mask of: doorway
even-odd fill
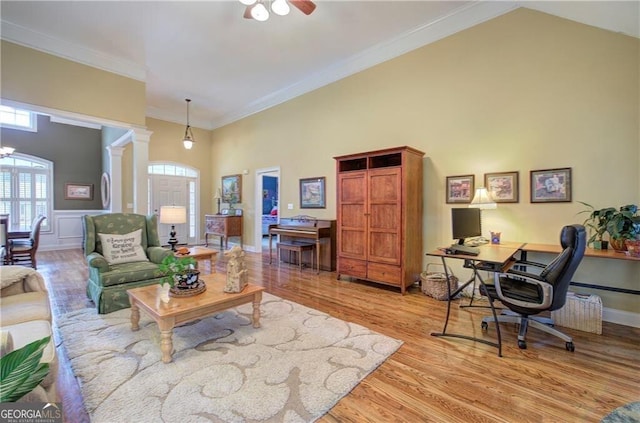
[[[182,206],[186,208],[187,222],[183,224],[176,224],[175,229],[177,234],[178,244],[193,245],[197,243],[198,211],[197,195],[199,173],[194,169],[184,166],[156,162],[149,165],[149,212],[159,216],[161,206],[169,205]],[[158,231],[161,243],[164,245],[168,239],[171,226],[166,224],[158,224]]]
[[[268,225],[278,223],[279,219],[280,167],[258,169],[256,172],[256,195],[255,200],[256,208],[254,228],[254,246],[255,252],[261,252],[263,248],[263,239],[268,233]]]

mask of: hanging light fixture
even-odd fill
[[[193,135],[192,130],[189,123],[189,105],[191,101],[190,99],[184,99],[187,103],[187,125],[185,131],[183,142],[184,148],[190,150],[195,142]]]
[[[9,156],[14,153],[15,149],[15,148],[10,147],[6,147],[2,146],[4,147],[0,147],[0,158],[8,157]]]

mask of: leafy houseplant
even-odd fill
[[[618,209],[610,207],[597,210],[592,206],[583,202],[579,202],[589,208],[581,213],[590,212],[589,217],[586,219],[584,224],[594,232],[587,242],[596,244],[599,241],[603,241],[603,237],[605,233],[609,233],[609,242],[615,250],[622,251],[626,248],[625,243],[627,239],[633,240],[640,235],[640,218],[637,205],[627,205],[623,206]]]
[[[49,372],[49,363],[40,363],[44,350],[50,340],[50,336],[33,342],[19,349],[13,351],[0,358],[0,384],[2,388],[0,396],[0,402],[15,402],[30,392],[43,381]]]
[[[577,214],[588,213],[590,214],[585,220],[583,224],[588,228],[591,235],[588,241],[588,245],[592,245],[596,249],[608,249],[608,241],[603,239],[605,233],[607,233],[607,225],[612,216],[617,211],[613,207],[597,210],[591,205],[580,201],[578,202],[589,208],[580,212]]]
[[[614,213],[607,224],[607,231],[610,236],[610,242],[613,248],[619,251],[623,251],[626,250],[625,240],[635,240],[640,234],[640,216],[638,213],[638,205],[627,205],[619,208],[619,210]]]
[[[196,282],[199,271],[195,269],[196,261],[193,257],[189,256],[182,257],[178,257],[174,255],[170,255],[165,257],[159,266],[159,268],[164,274],[163,283],[167,283],[172,287],[183,284],[189,279],[193,279],[194,274]]]

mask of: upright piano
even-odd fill
[[[331,220],[317,219],[311,216],[300,215],[288,218],[281,218],[278,224],[269,225],[269,262],[272,263],[272,240],[274,236],[279,236],[281,241],[314,240],[316,244],[316,263],[319,263],[319,269],[330,271],[336,270],[336,220]]]

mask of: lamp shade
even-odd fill
[[[160,213],[160,223],[165,224],[182,224],[187,222],[186,208],[181,206],[161,206]]]
[[[467,206],[471,208],[490,209],[497,209],[497,204],[493,200],[491,196],[485,187],[480,187],[476,189],[472,202]]]

